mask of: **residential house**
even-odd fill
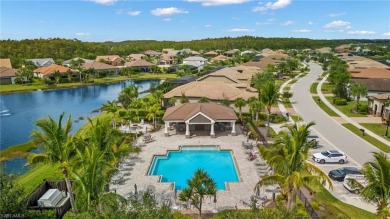
[[[159,60],[158,62],[159,66],[168,67],[172,65],[176,65],[177,63],[177,59],[175,55],[172,55],[165,53],[161,55]]]
[[[84,63],[91,63],[95,61],[93,60],[92,60],[76,57],[78,58],[72,58],[74,59],[67,60],[62,63],[62,65],[69,67],[71,67],[71,63],[72,61],[83,60]]]
[[[163,117],[163,121],[165,122],[164,136],[168,137],[171,124],[175,124],[176,129],[176,133],[184,132],[186,138],[190,138],[192,134],[193,135],[198,134],[209,133],[212,138],[216,137],[216,133],[224,132],[226,127],[231,130],[230,135],[236,135],[235,127],[235,123],[238,118],[235,113],[233,109],[220,104],[210,103],[186,103],[181,105],[171,107],[167,109]]]
[[[135,60],[137,61],[126,62],[125,65],[126,67],[130,67],[139,69],[140,72],[150,72],[150,67],[155,65],[151,63],[144,60]]]
[[[225,55],[228,57],[232,57],[237,53],[239,53],[239,50],[238,49],[234,49],[232,50],[231,50],[224,52],[224,56]]]
[[[195,56],[191,56],[184,59],[182,65],[187,65],[195,69],[196,68],[200,71],[202,70],[204,65],[207,65],[208,62],[206,58]]]
[[[203,54],[205,55],[202,55],[206,58],[213,58],[217,56],[218,54],[218,53],[214,51],[210,51]]]
[[[3,67],[12,68],[11,60],[9,59],[0,59],[0,67]]]
[[[198,76],[192,75],[188,75],[186,76],[174,79],[169,81],[174,87],[180,86],[191,82],[196,81],[197,77]]]
[[[253,61],[245,63],[244,63],[241,65],[248,66],[253,66],[258,68],[262,70],[263,70],[269,65],[278,65],[282,62],[284,61],[280,60],[286,56],[287,58],[288,56],[284,54],[280,54],[283,56],[277,55],[272,55],[263,57],[260,61]]]
[[[381,117],[388,116],[385,118],[388,118],[389,114],[389,105],[386,105],[390,103],[390,93],[385,93],[383,94],[379,94],[367,97],[369,106],[371,111],[371,114],[375,116],[379,116]]]
[[[202,54],[200,52],[194,51],[193,50],[189,53],[193,56],[199,56]]]
[[[38,68],[33,71],[35,77],[44,78],[53,78],[52,74],[58,71],[61,75],[62,73],[62,77],[65,78],[67,77],[66,73],[69,71],[73,72],[75,73],[76,71],[64,66],[59,65],[55,64],[51,64],[51,65],[43,67]]]
[[[148,50],[144,52],[145,55],[151,57],[160,56],[161,54],[162,53],[152,50]]]
[[[116,55],[105,55],[101,56],[97,56],[95,60],[97,62],[102,62],[106,64],[108,64],[114,66],[122,66],[122,60],[120,56]]]
[[[128,57],[129,61],[132,61],[143,60],[145,56],[144,54],[130,54]]]
[[[390,69],[373,67],[371,68],[357,68],[350,70],[351,77],[351,81],[353,81],[357,83],[360,83],[366,86],[368,91],[368,95],[374,95],[379,94],[385,92],[390,92]]]
[[[219,55],[217,56],[213,58],[212,57],[212,61],[224,61],[229,59],[229,57],[223,55]]]
[[[184,95],[188,98],[189,102],[198,102],[202,98],[207,98],[210,102],[217,103],[221,103],[221,101],[225,99],[229,100],[232,106],[236,99],[240,97],[247,101],[251,97],[257,97],[258,95],[257,91],[253,91],[252,89],[245,90],[237,88],[234,84],[231,84],[219,81],[194,81],[186,84],[175,88],[165,94],[164,93],[163,102],[164,106],[169,106],[168,102],[170,98],[176,98],[175,106],[180,104],[180,98]],[[250,108],[244,107],[242,112],[248,112]]]
[[[26,59],[26,61],[29,61],[33,63],[37,68],[49,66],[56,63],[54,61],[52,58],[41,58],[39,59]]]
[[[241,57],[243,55],[249,54],[253,54],[257,52],[254,50],[246,50],[240,53]]]
[[[17,70],[15,69],[3,66],[1,66],[0,69],[0,85],[15,84],[16,74]]]
[[[82,68],[85,69],[94,69],[94,71],[98,73],[103,72],[110,72],[111,75],[115,76],[119,74],[119,67],[114,66],[104,63],[94,61],[92,62],[87,62],[82,65]]]

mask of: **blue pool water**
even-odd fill
[[[188,147],[183,147],[178,151],[169,151],[166,156],[155,156],[149,171],[149,175],[162,175],[161,182],[175,182],[175,186],[177,190],[181,190],[187,186],[187,180],[191,178],[197,169],[202,169],[206,171],[212,179],[216,182],[218,190],[225,190],[225,182],[238,182],[239,180],[231,153],[231,151],[219,151],[218,147],[195,147],[192,146]]]

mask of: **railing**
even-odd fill
[[[257,139],[262,142],[263,145],[267,147],[269,146],[267,141],[263,134],[261,133],[255,125],[251,119],[249,122],[251,126],[252,126],[256,133],[260,138],[261,139]]]
[[[300,199],[304,205],[305,208],[310,217],[310,218],[315,219],[321,219],[321,218],[317,213],[313,207],[311,205],[309,201],[305,196],[303,192],[300,190],[302,189],[299,189],[297,194]]]

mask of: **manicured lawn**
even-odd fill
[[[366,123],[361,123],[360,125],[364,126],[366,128],[371,131],[387,140],[390,140],[390,126],[388,133],[387,138],[384,137],[384,135],[386,132],[386,125],[382,124]]]
[[[301,117],[296,115],[290,115],[291,118],[296,122],[301,121]]]
[[[313,99],[321,109],[325,112],[330,116],[335,117],[339,117],[338,114],[337,114],[323,103],[321,101],[319,104],[318,99],[320,97],[314,96],[312,97]]]
[[[324,207],[328,211],[322,212],[324,211],[318,211],[321,217],[326,219],[343,218],[349,218],[353,219],[358,218],[362,218],[366,219],[373,218],[377,218],[375,214],[356,207],[343,202],[334,197],[327,189],[322,186],[318,186],[315,190],[316,192],[314,200]]]
[[[333,89],[334,89],[334,85],[333,85],[329,83],[323,83],[321,89],[322,93],[325,94],[331,94]]]
[[[317,90],[316,90],[319,83],[318,82],[314,82],[316,83],[311,84],[310,91],[312,94],[317,94]]]
[[[346,105],[339,106],[334,104],[333,102],[333,98],[335,97],[326,97],[330,103],[344,114],[349,117],[367,117],[367,115],[357,113],[353,113],[350,111],[356,108],[356,101],[348,101]],[[360,104],[363,105],[367,105],[367,101],[360,101]]]
[[[59,169],[58,170],[59,165],[46,164],[42,163],[34,166],[34,167],[24,174],[20,176],[16,179],[16,181],[25,190],[26,194],[31,194],[44,180],[49,179],[62,179],[63,177]]]
[[[381,150],[387,153],[390,153],[390,147],[369,135],[365,134],[365,136],[362,136],[362,132],[358,128],[353,125],[349,123],[347,123],[342,125],[354,133],[358,136],[359,136],[376,147]]]

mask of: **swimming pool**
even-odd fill
[[[233,159],[231,151],[225,150],[219,150],[219,147],[215,146],[181,146],[180,150],[176,151],[168,151],[167,155],[163,156],[155,156],[149,170],[148,175],[161,175],[161,182],[175,182],[175,189],[181,190],[187,186],[187,180],[191,178],[196,170],[200,168],[206,171],[212,179],[216,182],[218,190],[225,190],[225,182],[238,182],[239,179]]]

